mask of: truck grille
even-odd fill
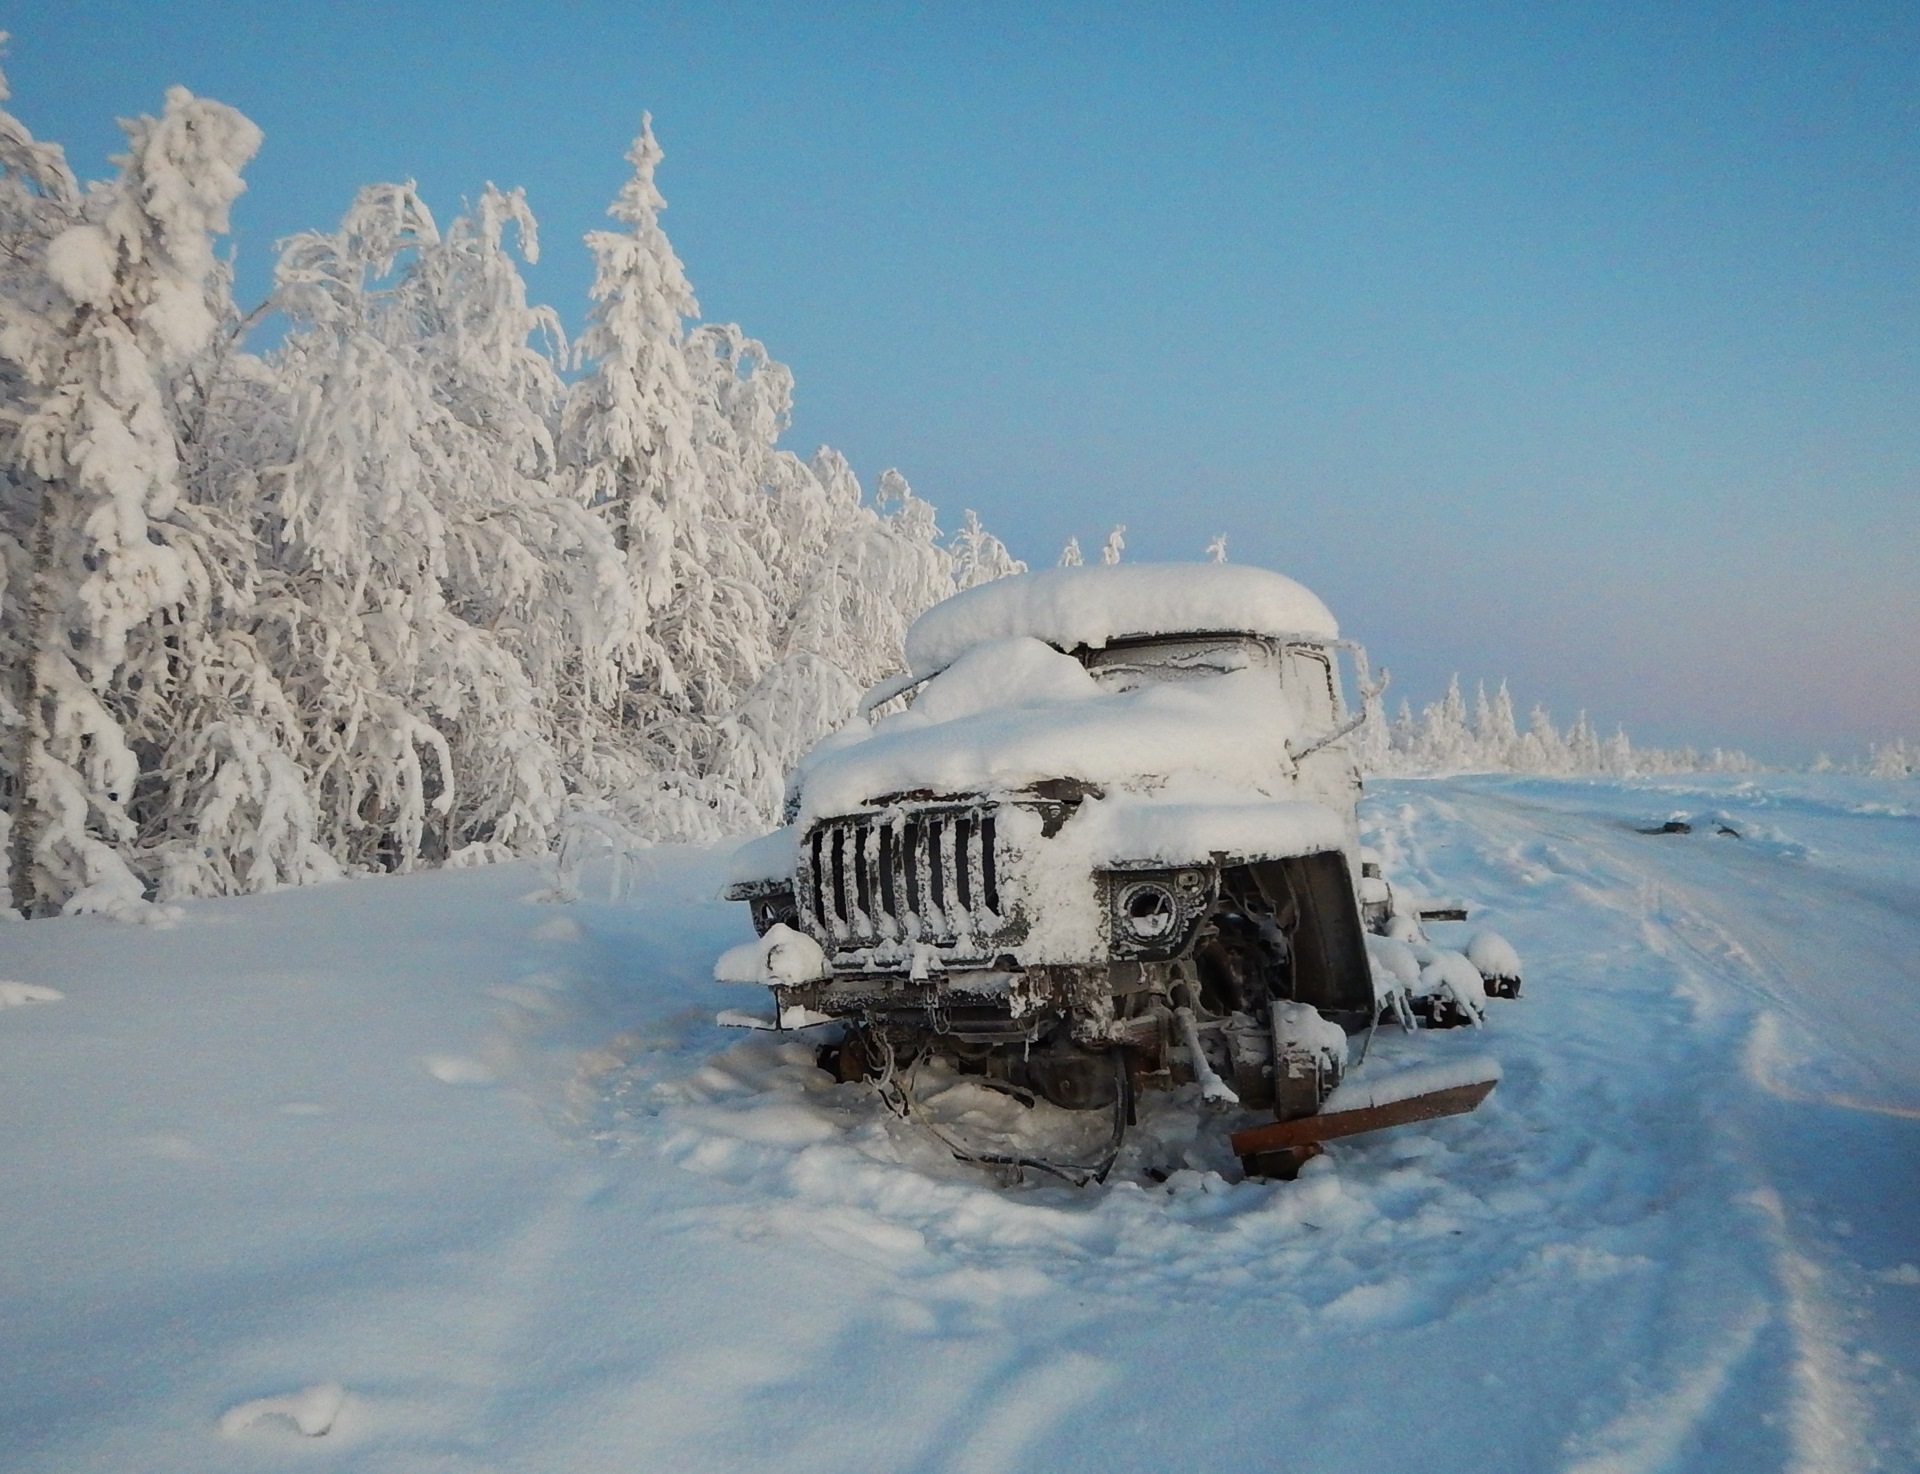
[[[857,816],[826,821],[813,828],[802,851],[800,901],[819,935],[837,951],[887,944],[923,944],[949,948],[992,941],[1008,931],[1014,920],[1001,894],[1005,860],[993,807],[984,805]]]

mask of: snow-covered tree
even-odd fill
[[[329,849],[350,864],[404,869],[479,845],[487,855],[543,846],[555,829],[566,794],[566,775],[539,692],[510,641],[465,614],[505,619],[515,578],[549,593],[554,569],[535,575],[522,531],[545,539],[544,554],[571,548],[584,589],[596,589],[595,539],[554,505],[538,505],[537,472],[551,452],[538,425],[538,396],[553,392],[518,354],[512,285],[489,306],[486,281],[512,201],[495,197],[449,244],[410,184],[363,189],[337,231],[304,233],[287,243],[276,273],[276,301],[293,325],[275,361],[291,390],[291,445],[272,510],[280,567],[260,622],[301,716],[309,769],[324,799]],[[583,594],[575,603],[582,627],[598,626]],[[520,644],[539,644],[538,632],[522,630]]]
[[[1542,706],[1537,705],[1531,710],[1528,729],[1521,737],[1519,759],[1516,765],[1522,771],[1546,774],[1568,773],[1572,767],[1565,741],[1554,725],[1549,714]]]
[[[1078,567],[1083,565],[1083,555],[1076,536],[1070,536],[1057,561],[1058,567]]]
[[[1214,537],[1207,546],[1206,553],[1209,562],[1216,563],[1224,563],[1228,561],[1227,535],[1223,533]]]
[[[1002,578],[1028,571],[1025,562],[1014,558],[999,539],[983,527],[975,511],[971,508],[964,510],[962,524],[946,547],[953,560],[953,580],[957,590],[963,590]]]
[[[364,189],[337,230],[296,235],[284,245],[271,302],[289,329],[264,358],[246,352],[226,266],[211,249],[259,134],[238,113],[175,91],[162,118],[134,122],[120,179],[83,192],[60,157],[0,111],[0,615],[0,650],[17,679],[0,698],[12,878],[25,905],[141,912],[144,898],[254,890],[364,869],[539,852],[564,831],[701,839],[756,826],[778,812],[782,777],[803,747],[851,715],[862,690],[899,669],[907,624],[953,590],[1024,569],[971,512],[949,545],[931,508],[891,469],[868,500],[843,457],[825,448],[805,462],[777,445],[791,414],[792,375],[736,325],[698,324],[692,289],[659,223],[658,145],[645,121],[610,229],[588,238],[598,266],[580,381],[567,388],[558,319],[529,304],[509,240],[533,260],[537,230],[523,195],[491,188],[442,235],[411,184]]]
[[[303,786],[280,746],[282,711],[270,674],[229,625],[248,595],[251,527],[226,525],[192,494],[193,442],[205,419],[207,389],[232,317],[226,270],[213,249],[261,134],[240,113],[173,88],[161,116],[123,123],[130,144],[116,179],[79,196],[56,156],[8,120],[9,173],[64,227],[44,243],[38,282],[14,260],[0,345],[13,370],[9,391],[19,407],[7,448],[10,498],[31,501],[31,528],[14,563],[31,573],[15,610],[22,674],[14,768],[14,899],[25,908],[141,914],[149,880],[173,890],[177,860],[253,888],[328,871],[311,838]]]
[[[589,322],[578,348],[590,371],[574,385],[565,409],[563,448],[581,500],[604,516],[627,567],[633,615],[618,655],[624,679],[625,719],[642,730],[673,722],[683,710],[714,693],[688,686],[706,674],[697,641],[710,627],[705,474],[697,449],[696,390],[685,352],[685,326],[700,310],[683,268],[658,220],[666,205],[653,176],[663,156],[647,115],[627,157],[635,172],[607,210],[625,229],[592,231],[586,239],[596,265]],[[690,656],[695,669],[680,669]]]
[[[1120,563],[1124,554],[1126,526],[1118,523],[1110,531],[1101,549],[1101,561],[1103,565],[1111,566]]]
[[[1515,763],[1519,737],[1513,703],[1507,682],[1503,679],[1491,703],[1487,728],[1478,733],[1484,761],[1498,768],[1512,767]]]

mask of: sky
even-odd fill
[[[1920,7],[1859,5],[890,4],[794,7],[612,3],[0,3],[15,114],[97,177],[120,141],[114,117],[155,111],[172,83],[239,106],[267,135],[234,218],[242,298],[265,295],[276,239],[333,223],[361,184],[413,177],[444,221],[487,182],[525,187],[543,230],[531,291],[579,327],[592,274],[582,243],[629,171],[622,156],[647,109],[664,148],[665,223],[710,319],[738,321],[796,373],[795,450],[839,446],[867,481],[897,465],[951,526],[968,506],[1035,565],[1125,523],[1129,558],[1194,559],[1222,532],[1233,559],[1282,569],[1316,589],[1418,707],[1457,672],[1650,743],[1735,746],[1779,762],[1920,734]]]

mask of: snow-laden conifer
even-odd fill
[[[579,587],[593,590],[595,544],[582,525],[541,500],[540,473],[553,459],[540,405],[557,390],[524,356],[530,322],[501,271],[499,229],[515,205],[497,196],[445,243],[411,184],[363,189],[336,232],[308,232],[289,241],[276,271],[276,301],[293,325],[275,360],[291,391],[291,444],[273,509],[279,568],[264,620],[308,744],[306,763],[323,797],[330,850],[349,864],[404,869],[477,846],[487,856],[544,846],[556,829],[568,787],[546,706],[516,651],[564,641],[532,625],[505,639],[498,630],[516,585],[550,594],[555,569],[531,566],[549,553],[577,554]],[[586,592],[534,617],[590,631],[595,622]]]
[[[953,560],[953,578],[956,590],[964,590],[981,584],[1028,571],[1026,563],[1013,557],[1001,540],[985,529],[975,511],[969,508],[964,511],[961,524],[946,546]]]
[[[578,349],[589,370],[573,387],[564,410],[564,447],[579,499],[602,515],[627,566],[633,611],[619,654],[633,716],[643,728],[666,713],[687,694],[680,667],[656,631],[656,619],[675,605],[671,618],[687,629],[690,612],[683,601],[703,583],[697,568],[705,561],[704,471],[697,453],[696,391],[684,350],[685,324],[700,311],[683,268],[658,220],[666,203],[653,177],[663,155],[647,115],[627,157],[635,172],[607,210],[625,229],[593,231],[586,239],[596,265],[590,317]],[[703,628],[705,621],[695,613],[690,627]]]
[[[123,123],[130,144],[116,179],[74,199],[66,176],[12,124],[13,172],[35,176],[32,191],[67,217],[45,246],[39,285],[7,292],[3,347],[14,369],[20,419],[9,444],[10,492],[32,502],[32,532],[22,547],[32,578],[14,612],[23,648],[15,783],[14,886],[19,905],[140,915],[149,881],[167,895],[211,871],[250,889],[328,870],[312,841],[300,774],[285,760],[283,714],[271,676],[231,624],[250,594],[251,527],[227,524],[194,494],[195,444],[231,311],[226,272],[213,247],[261,134],[240,113],[173,88],[161,116]]]

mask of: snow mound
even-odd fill
[[[1365,940],[1374,973],[1410,995],[1419,992],[1421,965],[1411,946],[1402,939],[1368,933]]]
[[[729,884],[755,884],[770,881],[786,881],[792,879],[798,859],[798,831],[791,825],[749,840],[734,851],[728,862],[726,874]]]
[[[59,288],[78,304],[103,306],[111,300],[115,284],[115,248],[101,229],[91,225],[78,225],[68,229],[49,243],[46,256],[46,272]]]
[[[942,722],[988,710],[1044,706],[1098,696],[1101,688],[1080,662],[1038,639],[1020,636],[985,641],[967,650],[935,677],[912,703],[911,715],[922,722]]]
[[[714,964],[715,981],[771,986],[806,983],[825,977],[829,972],[824,952],[813,938],[782,923],[774,923],[762,937],[729,949]]]
[[[1338,624],[1324,603],[1304,586],[1278,573],[1240,564],[1118,564],[1052,569],[995,580],[947,599],[922,615],[906,635],[908,665],[916,675],[929,675],[948,667],[970,648],[987,641],[1026,635],[1066,651],[1082,646],[1100,648],[1117,639],[1194,632],[1241,632],[1278,637],[1338,638]]]
[[[1522,979],[1521,963],[1517,952],[1507,940],[1498,933],[1488,930],[1482,930],[1475,933],[1468,944],[1465,954],[1485,979]]]
[[[347,1394],[341,1384],[329,1382],[312,1386],[297,1392],[252,1400],[228,1410],[219,1420],[219,1430],[224,1436],[235,1437],[259,1431],[293,1431],[307,1438],[323,1437],[333,1429],[347,1401]]]
[[[1487,999],[1484,980],[1479,970],[1462,953],[1431,947],[1425,956],[1415,997],[1446,997],[1477,1026],[1484,1019]]]

